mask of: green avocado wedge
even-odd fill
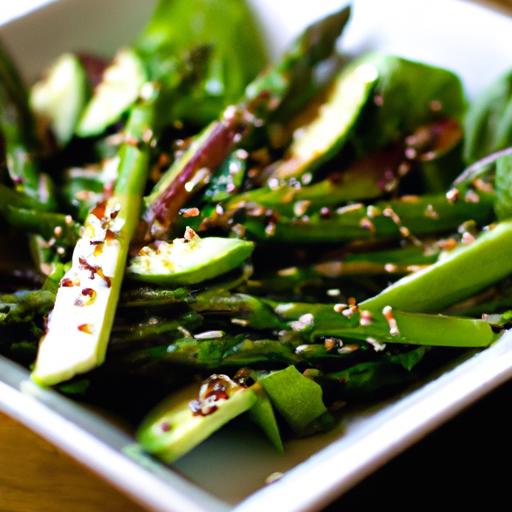
[[[118,121],[125,112],[138,97],[140,90],[146,79],[146,73],[144,64],[136,52],[130,49],[123,49],[118,52],[110,66],[105,70],[101,82],[96,88],[92,97],[87,105],[76,129],[76,134],[81,137],[89,137],[101,134],[108,127]]]
[[[464,92],[460,80],[449,70],[385,54],[371,53],[355,60],[342,69],[330,87],[311,104],[311,112],[300,114],[300,119],[307,119],[306,123],[302,124],[295,130],[293,140],[284,158],[276,167],[272,176],[283,180],[301,177],[315,170],[338,154],[346,145],[355,150],[356,156],[361,157],[398,141],[415,131],[418,127],[443,119],[461,121],[465,108]]]
[[[203,383],[198,395],[198,388],[197,384],[187,387],[181,392],[174,394],[155,408],[145,419],[137,433],[137,439],[144,450],[156,456],[167,463],[173,462],[191,450],[228,422],[250,409],[257,401],[256,393],[249,388],[243,388],[224,375],[213,375]]]
[[[89,88],[87,77],[84,69],[78,57],[70,53],[66,53],[59,57],[49,70],[46,76],[32,87],[30,97],[30,104],[36,114],[48,120],[53,133],[59,146],[65,146],[73,136],[76,126],[88,100]]]
[[[190,229],[186,229],[185,238],[176,239],[170,243],[166,242],[157,242],[152,245],[143,247],[137,256],[133,257],[128,268],[128,275],[134,280],[163,285],[186,285],[195,284],[211,279],[228,272],[240,266],[253,252],[254,243],[234,238],[210,237],[201,238]]]
[[[312,113],[310,122],[295,131],[294,138],[285,158],[277,167],[273,174],[275,178],[284,179],[301,176],[306,172],[315,169],[336,154],[346,141],[360,115],[361,111],[366,103],[379,76],[377,68],[370,60],[362,59],[355,62],[342,70],[327,92],[325,102],[319,106],[313,105],[316,112]]]

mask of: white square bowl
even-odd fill
[[[146,457],[135,461],[123,453],[133,442],[131,435],[103,417],[51,391],[38,388],[29,381],[27,371],[0,357],[0,409],[16,418],[57,445],[148,508],[161,511],[259,511],[264,510],[301,511],[316,510],[467,405],[512,376],[512,335],[506,335],[492,347],[468,357],[458,365],[446,368],[411,390],[368,409],[353,412],[333,431],[324,435],[288,442],[284,456],[275,454],[264,441],[252,433],[233,428],[222,431],[169,469]],[[512,65],[512,20],[504,14],[459,0],[386,0],[355,0],[353,19],[342,43],[343,50],[353,53],[376,49],[448,67],[461,75],[469,93],[473,94]],[[108,55],[121,45],[128,44],[151,12],[155,1],[121,0],[59,0],[0,27],[0,35],[10,48],[28,80],[34,79],[51,60],[65,50],[84,50]],[[252,0],[255,11],[261,21],[273,55],[278,54],[294,34],[310,21],[340,6],[344,0]],[[265,487],[265,477],[276,471],[285,472],[283,479]]]

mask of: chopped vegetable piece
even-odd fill
[[[288,368],[270,373],[259,378],[259,382],[268,395],[272,403],[293,430],[298,434],[303,433],[314,421],[327,412],[327,410],[322,399],[322,389],[317,383],[301,374],[294,366],[289,366]]]
[[[187,230],[184,238],[175,239],[172,243],[158,242],[153,246],[144,246],[136,257],[132,258],[128,270],[129,275],[134,279],[145,282],[168,285],[186,285],[199,283],[228,272],[238,267],[250,256],[254,248],[254,243],[232,238],[213,237],[201,238],[191,230]]]
[[[197,385],[191,386],[181,393],[175,394],[165,401],[149,414],[140,427],[137,436],[138,440],[146,451],[155,455],[166,463],[170,463],[181,457],[206,439],[214,432],[237,416],[252,408],[257,400],[256,394],[249,388],[240,387],[225,375],[212,375],[201,387],[198,394]]]
[[[68,53],[62,55],[53,65],[44,79],[34,85],[31,91],[31,105],[37,115],[47,118],[58,143],[63,146],[69,142],[73,135],[79,119],[83,111],[88,98],[88,83],[86,74],[78,57]]]
[[[126,263],[130,241],[138,223],[142,193],[145,185],[149,163],[149,141],[143,142],[144,134],[150,128],[154,114],[157,94],[153,91],[152,95],[133,110],[127,128],[127,136],[141,140],[137,146],[127,143],[120,148],[119,175],[112,198],[92,209],[85,223],[85,229],[75,248],[72,266],[61,281],[54,308],[50,317],[46,334],[41,341],[35,368],[31,378],[43,385],[53,385],[85,372],[102,363],[104,359],[117,305]],[[95,299],[84,305],[81,299],[86,289],[95,290]]]
[[[96,88],[92,97],[87,105],[76,129],[76,134],[81,137],[88,137],[101,134],[106,128],[118,121],[121,117],[137,98],[146,78],[146,74],[143,63],[138,55],[133,50],[125,49],[119,51],[111,65],[104,71],[102,80]]]

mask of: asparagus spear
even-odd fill
[[[439,249],[434,247],[428,250],[415,246],[398,249],[383,250],[365,253],[346,254],[338,258],[331,258],[309,265],[289,267],[280,269],[273,273],[253,276],[247,283],[247,288],[252,291],[270,292],[298,289],[313,284],[328,286],[349,276],[379,275],[401,275],[414,272],[435,262],[439,255]]]
[[[484,233],[468,246],[460,248],[427,269],[403,278],[387,288],[377,295],[363,302],[360,307],[369,308],[382,308],[388,305],[408,311],[437,311],[456,302],[472,295],[493,283],[498,282],[512,273],[512,261],[509,254],[512,249],[512,221],[506,221],[498,224],[488,231]]]
[[[4,47],[0,43],[0,132],[2,136],[8,171],[17,191],[21,192],[43,204],[48,209],[54,209],[56,205],[55,198],[51,192],[51,184],[48,177],[40,174],[34,155],[36,147],[36,140],[34,132],[34,124],[29,107],[25,88],[16,68]]]
[[[79,231],[79,224],[74,221],[71,216],[58,213],[48,212],[43,212],[31,209],[19,208],[7,206],[2,213],[9,224],[26,232],[38,234],[48,241],[52,239],[58,240],[61,245],[73,246],[77,240]]]
[[[335,41],[348,20],[350,9],[346,8],[309,26],[278,62],[249,85],[243,99],[238,105],[228,107],[218,120],[209,125],[196,139],[184,155],[175,162],[164,175],[147,198],[144,218],[148,225],[150,237],[165,238],[176,215],[185,202],[207,182],[211,175],[226,158],[232,150],[252,129],[270,116],[281,104],[292,88],[314,65],[323,60],[332,53]]]
[[[35,317],[47,314],[54,302],[54,295],[51,291],[45,290],[39,290],[35,291],[20,291],[10,294],[0,295],[0,324],[4,325],[10,323],[21,323],[27,321],[32,321]]]
[[[86,221],[83,233],[75,248],[72,267],[61,281],[54,308],[48,323],[48,330],[41,342],[35,368],[32,377],[36,382],[46,385],[56,384],[93,368],[103,362],[119,296],[130,242],[138,223],[140,208],[140,200],[146,181],[152,135],[151,129],[157,106],[158,91],[149,83],[143,90],[144,96],[132,110],[126,129],[127,141],[120,149],[119,175],[112,198],[92,209]]]
[[[386,177],[389,172],[385,163],[388,159],[380,155],[374,158],[384,158],[380,166],[370,157],[355,163],[347,169],[339,173],[333,173],[327,178],[313,185],[297,187],[283,184],[275,188],[259,188],[234,196],[226,202],[225,206],[228,211],[240,208],[262,207],[271,209],[283,215],[290,216],[300,216],[318,211],[322,208],[334,207],[349,201],[373,199],[383,195],[395,177]]]
[[[279,216],[260,207],[254,207],[248,211],[244,225],[249,235],[258,240],[270,240],[278,242],[316,243],[321,242],[343,242],[359,239],[396,239],[401,237],[408,238],[412,235],[420,235],[453,230],[467,220],[473,220],[482,226],[494,219],[492,194],[475,193],[470,199],[453,202],[447,199],[444,195],[406,196],[396,200],[384,201],[368,206],[361,204],[348,205],[326,215],[319,213],[297,219]]]
[[[228,317],[232,324],[254,329],[288,333],[293,337],[307,341],[311,341],[324,337],[344,337],[363,341],[374,340],[380,343],[394,343],[420,345],[467,347],[480,347],[487,346],[493,342],[495,337],[489,324],[485,321],[453,317],[411,313],[401,311],[393,312],[389,305],[380,307],[348,305],[335,304],[285,303],[262,299],[241,293],[227,294],[205,292],[197,295],[193,301],[189,303],[189,307],[207,317]]]
[[[387,304],[382,309],[368,305],[363,302],[356,311],[355,306],[295,303],[274,305],[274,309],[281,319],[287,322],[288,329],[298,332],[312,340],[327,336],[356,339],[382,343],[402,343],[414,345],[468,347],[484,347],[489,345],[496,339],[490,325],[485,321],[437,315],[432,315],[395,311]]]

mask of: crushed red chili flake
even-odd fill
[[[116,239],[116,235],[112,230],[108,229],[107,228],[105,235],[105,240],[108,241],[114,240]]]
[[[87,334],[93,334],[94,330],[94,325],[85,323],[78,326],[78,330]]]
[[[80,286],[80,282],[77,278],[73,279],[66,277],[65,277],[61,280],[60,285],[60,286],[65,287],[69,287]]]
[[[212,375],[204,382],[200,389],[199,394],[197,399],[193,400],[189,403],[189,407],[194,415],[208,416],[217,410],[219,403],[229,399],[229,391],[234,384],[226,375]]]
[[[97,294],[95,290],[91,288],[84,288],[81,292],[81,296],[80,296],[76,299],[74,304],[77,306],[86,306],[90,305],[95,302],[96,296]]]
[[[96,205],[90,212],[100,220],[104,218],[106,210],[106,201],[102,201]]]
[[[200,210],[196,207],[192,207],[194,208],[187,208],[182,210],[182,216],[185,218],[196,217],[200,215]]]
[[[103,271],[100,266],[96,265],[91,265],[85,258],[81,257],[79,259],[80,267],[90,272],[90,279],[94,279],[96,274],[103,279],[107,285],[107,287],[111,287],[111,278],[104,275]]]

